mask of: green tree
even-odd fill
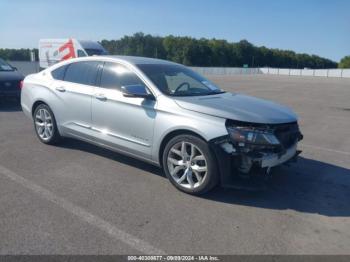
[[[350,68],[350,56],[344,56],[346,57],[342,58],[338,66],[340,68]]]
[[[289,50],[271,49],[263,46],[259,48],[246,40],[235,43],[229,42],[225,40],[186,37],[182,37],[170,35],[165,37],[155,36],[139,32],[129,36],[125,36],[120,39],[110,40],[105,39],[100,42],[110,54],[119,55],[129,55],[151,57],[169,60],[191,66],[242,67],[245,63],[251,67],[267,67],[294,68],[336,68],[339,64],[331,60],[314,55],[304,54],[299,54]],[[17,60],[28,61],[30,58],[29,49],[0,49],[0,57],[9,60]],[[349,58],[345,59],[339,66],[345,67],[348,63]]]
[[[29,61],[30,59],[30,49],[0,49],[0,58],[5,59],[3,60],[21,61]],[[38,51],[37,49],[33,49],[36,55],[37,58]]]

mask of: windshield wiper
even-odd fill
[[[214,91],[203,95],[213,95],[225,93],[225,91],[219,90],[218,91]]]
[[[170,96],[181,97],[199,96],[204,96],[220,94],[225,93],[227,92],[220,90],[216,90],[218,91],[214,91],[206,93],[182,93],[178,92],[180,93],[175,93],[169,94]]]

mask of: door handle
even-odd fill
[[[95,96],[94,94],[95,98],[101,101],[106,101],[107,99],[105,95],[101,94],[95,94]]]
[[[56,87],[55,89],[60,92],[64,92],[67,90],[63,87]]]

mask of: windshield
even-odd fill
[[[224,92],[208,80],[191,70],[183,66],[179,65],[151,64],[140,64],[137,65],[140,69],[158,88],[161,92],[167,95],[174,96],[193,96],[210,95]]]
[[[106,55],[108,54],[105,50],[101,49],[92,49],[87,48],[83,49],[85,50],[88,55],[88,56],[99,55]]]
[[[5,60],[0,59],[0,71],[14,71],[14,68],[12,67],[4,61]]]

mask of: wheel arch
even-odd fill
[[[42,100],[38,100],[34,102],[31,109],[31,114],[33,118],[35,110],[40,104],[44,104],[48,106],[49,106],[47,103]]]
[[[201,139],[206,142],[208,141],[202,136],[194,131],[187,129],[177,129],[179,130],[174,130],[165,135],[164,138],[163,138],[158,151],[158,161],[160,166],[162,166],[162,161],[163,153],[167,143],[173,138],[176,136],[181,135],[192,135],[197,137]]]

